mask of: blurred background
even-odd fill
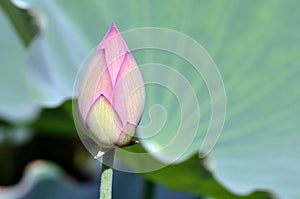
[[[77,70],[86,56],[102,39],[112,22],[116,23],[120,31],[149,26],[173,29],[191,37],[204,47],[218,66],[224,82],[227,98],[227,112],[225,124],[221,137],[209,156],[203,159],[198,158],[199,143],[197,139],[186,155],[190,157],[185,161],[154,172],[142,174],[132,174],[115,171],[114,175],[113,190],[113,198],[209,198],[244,198],[255,199],[276,198],[293,199],[300,198],[299,186],[300,182],[300,103],[300,26],[299,1],[295,0],[237,1],[239,0],[187,1],[161,1],[155,0],[109,1],[87,0],[0,0],[0,7],[0,199],[73,198],[98,198],[99,186],[100,166],[85,149],[78,136],[74,125],[72,111],[72,89]],[[133,53],[138,64],[154,62],[168,64],[178,71],[185,70],[185,76],[194,85],[200,85],[196,93],[203,111],[203,119],[200,123],[199,140],[205,131],[210,117],[209,94],[202,79],[194,76],[192,71],[186,72],[184,61],[170,54],[148,50]],[[167,94],[162,93],[163,97],[150,94],[149,101],[160,100],[167,105],[169,101]],[[141,145],[128,149],[137,152],[145,149]],[[166,138],[162,137],[150,141],[159,143]],[[177,124],[172,119],[171,126]],[[167,126],[165,132],[171,131]]]

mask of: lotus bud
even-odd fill
[[[84,127],[91,139],[102,148],[94,158],[99,159],[109,148],[129,146],[137,142],[131,141],[133,136],[140,121],[144,109],[145,99],[145,89],[143,79],[136,63],[125,42],[114,23],[100,43],[90,61],[83,78],[80,88],[78,100],[79,114]]]

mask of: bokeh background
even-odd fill
[[[168,28],[179,31],[193,38],[207,50],[217,65],[223,78],[227,96],[227,113],[225,125],[219,141],[208,157],[199,160],[196,147],[186,152],[189,158],[180,164],[172,165],[161,170],[141,175],[115,172],[113,191],[114,198],[205,198],[247,198],[251,199],[280,198],[293,199],[300,198],[299,186],[300,182],[300,103],[300,26],[299,1],[293,0],[240,1],[236,0],[190,1],[145,1],[51,0],[0,0],[0,174],[0,199],[29,198],[98,198],[100,166],[85,149],[78,136],[72,119],[72,92],[75,75],[80,65],[90,50],[98,44],[112,23],[116,23],[120,31],[149,26]],[[133,53],[138,63],[156,62],[171,65],[180,72],[184,64],[178,57],[162,52],[149,51]],[[210,103],[200,93],[198,97],[204,113],[204,120],[198,137],[202,136],[210,116]],[[185,73],[186,78],[196,79],[192,73]],[[137,151],[144,150],[141,145],[129,150]],[[160,98],[166,104],[170,98],[167,96]],[[199,93],[204,92],[206,86],[199,86]],[[191,80],[192,84],[201,84],[201,80]],[[160,142],[165,138],[161,137],[151,142]],[[150,96],[153,101],[158,100],[157,96]]]

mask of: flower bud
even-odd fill
[[[89,137],[93,139],[102,149],[94,158],[98,158],[105,153],[105,149],[112,148],[116,146],[121,147],[129,145],[139,123],[144,109],[145,99],[145,89],[143,80],[137,65],[124,40],[115,25],[113,23],[110,29],[98,46],[87,68],[79,90],[78,104],[80,117]]]

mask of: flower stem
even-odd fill
[[[100,199],[111,199],[112,197],[112,186],[113,170],[111,168],[107,168],[102,174],[101,177],[100,194]]]
[[[112,185],[113,175],[113,171],[108,165],[113,166],[114,154],[115,150],[113,149],[112,149],[106,153],[103,157],[102,170],[100,188],[100,199],[111,199],[112,197]],[[103,164],[104,162],[105,164]],[[106,163],[107,165],[105,165]]]
[[[143,193],[143,199],[153,199],[154,195],[154,183],[150,181],[146,180],[145,181]]]

